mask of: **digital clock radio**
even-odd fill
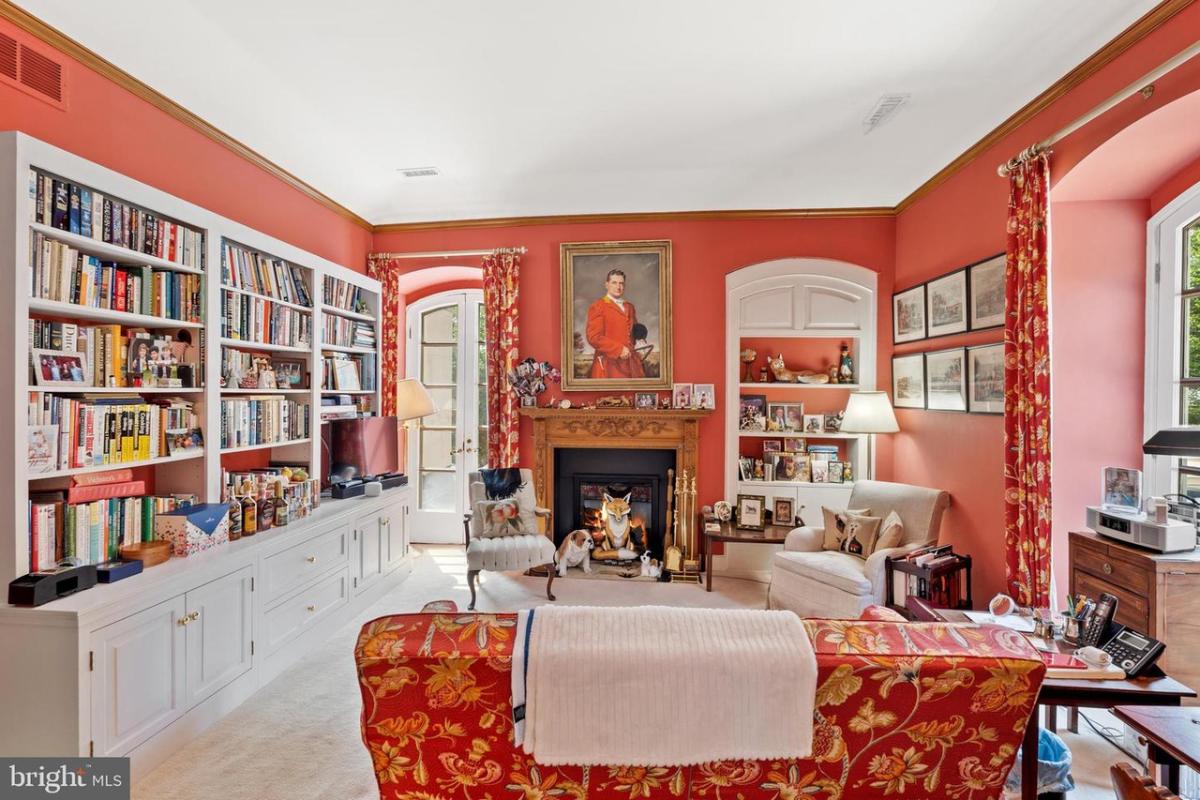
[[[1190,523],[1172,519],[1165,523],[1159,523],[1144,514],[1132,513],[1120,513],[1098,507],[1087,507],[1087,526],[1102,535],[1160,552],[1170,552],[1189,551],[1195,549],[1197,543],[1196,528]]]

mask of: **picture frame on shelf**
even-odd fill
[[[803,418],[804,416],[804,403],[791,402],[783,404],[785,408],[786,427],[785,430],[791,432],[802,432],[804,428]]]
[[[737,523],[738,527],[750,530],[765,530],[766,499],[765,495],[754,495],[738,494],[736,503],[737,513]]]
[[[801,437],[785,437],[782,441],[782,451],[789,453],[805,453],[807,449],[805,439]]]
[[[766,432],[767,399],[765,395],[741,395],[739,399],[739,430],[745,432]]]
[[[792,498],[776,497],[773,500],[773,523],[776,525],[791,527],[794,523],[794,501]]]
[[[829,480],[830,461],[824,460],[813,460],[811,463],[811,482],[816,483],[827,483]]]
[[[198,452],[204,449],[204,440],[201,428],[197,427],[188,430],[170,433],[166,434],[167,454],[173,456],[189,452]]]
[[[844,416],[844,411],[840,411],[835,413],[827,413],[823,415],[824,432],[829,433],[841,433],[842,420]]]
[[[335,389],[341,391],[357,391],[361,389],[357,362],[350,359],[334,359],[333,364],[333,380]]]
[[[892,396],[893,406],[897,408],[922,409],[926,408],[926,378],[924,354],[916,353],[908,355],[894,356],[892,360]]]
[[[824,414],[803,414],[803,432],[809,434],[819,434],[824,432]]]
[[[1005,287],[1006,265],[1006,254],[1001,253],[967,267],[969,275],[968,281],[970,298],[969,307],[969,322],[971,331],[1004,327],[1006,307]]]
[[[739,480],[744,481],[754,481],[754,466],[753,459],[748,457],[739,457],[738,461],[739,475]]]
[[[926,409],[932,410],[965,412],[967,409],[966,348],[952,348],[925,353],[926,387]]]
[[[783,452],[782,447],[782,441],[778,439],[762,439],[762,451],[765,455],[769,453],[779,453]]]
[[[27,430],[27,454],[28,474],[35,475],[53,472],[57,469],[58,459],[59,427],[56,423],[52,425],[28,425]]]
[[[278,388],[287,389],[309,389],[307,363],[304,359],[286,358],[272,358],[271,365],[275,373],[275,381]]]
[[[833,484],[840,484],[845,482],[845,470],[846,462],[835,460],[831,460],[829,464],[827,482]]]
[[[693,402],[695,408],[703,410],[716,410],[716,404],[715,384],[709,383],[696,383],[693,389]]]
[[[766,422],[766,428],[768,432],[783,432],[788,430],[787,425],[787,413],[786,404],[773,402],[769,402],[768,406]]]
[[[968,328],[968,310],[967,271],[965,267],[932,280],[926,284],[927,320],[927,338],[932,338],[966,332]]]
[[[59,387],[76,388],[92,386],[92,376],[87,354],[80,352],[69,352],[50,349],[35,348],[31,350],[36,385],[40,387]]]
[[[1005,376],[1004,343],[996,343],[968,348],[968,411],[972,413],[993,414],[1003,414],[1005,403]]]
[[[654,410],[658,408],[658,394],[653,392],[636,392],[634,395],[634,408],[642,410]]]
[[[572,242],[560,244],[562,390],[567,391],[605,390],[628,391],[672,388],[672,321],[671,240],[650,240],[644,241]],[[625,305],[624,309],[608,298],[617,292]],[[619,278],[621,286],[611,283]]]
[[[893,294],[893,344],[916,341],[926,338],[926,317],[925,284],[920,285]]]
[[[693,409],[693,384],[689,383],[674,383],[672,389],[672,408],[677,409]]]

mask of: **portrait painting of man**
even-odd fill
[[[562,311],[563,389],[671,389],[670,241],[645,241],[641,242],[571,243],[562,244]]]

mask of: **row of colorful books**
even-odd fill
[[[160,217],[136,206],[107,196],[90,188],[31,170],[29,192],[33,208],[32,221],[103,242],[123,247],[191,268],[202,269],[204,264],[204,238],[200,231]]]
[[[373,324],[365,321],[354,320],[327,314],[324,318],[324,343],[338,346],[374,348],[376,342],[375,330]]]
[[[312,305],[303,269],[298,266],[227,241],[222,241],[222,281],[224,285],[246,290],[275,299],[307,307]]]
[[[35,392],[29,394],[28,415],[28,457],[30,474],[34,475],[68,469],[133,463],[203,448],[203,442],[192,402],[181,398],[167,397],[147,401],[136,395],[114,395],[71,397]]]
[[[312,435],[308,403],[271,395],[253,395],[244,397],[221,399],[221,448],[230,448],[282,442],[308,438]]]
[[[34,232],[29,241],[32,297],[84,306],[193,322],[202,322],[204,307],[201,276],[145,267],[123,265],[85,254],[68,245]]]
[[[226,338],[294,347],[305,347],[312,341],[312,319],[311,315],[286,306],[282,306],[267,299],[223,291],[222,296],[222,336]]]
[[[360,287],[332,276],[325,276],[323,284],[324,304],[349,311],[359,311],[363,300],[363,293]]]
[[[93,564],[116,558],[119,546],[152,540],[155,515],[196,503],[196,495],[180,494],[168,496],[129,496],[124,494],[88,502],[72,502],[73,487],[66,492],[60,491],[35,493],[30,496],[28,525],[29,535],[30,572],[49,569],[64,558],[78,559],[85,564]],[[144,495],[144,481],[131,481],[116,486],[118,491],[126,491]]]

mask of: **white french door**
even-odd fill
[[[437,412],[416,421],[408,436],[409,475],[415,477],[416,501],[411,521],[411,540],[420,543],[450,543],[463,541],[462,517],[468,509],[468,475],[486,460],[487,422],[486,399],[486,352],[483,298],[481,290],[460,290],[429,296],[409,306],[406,313],[407,348],[406,365],[407,377],[419,378],[432,395]]]

